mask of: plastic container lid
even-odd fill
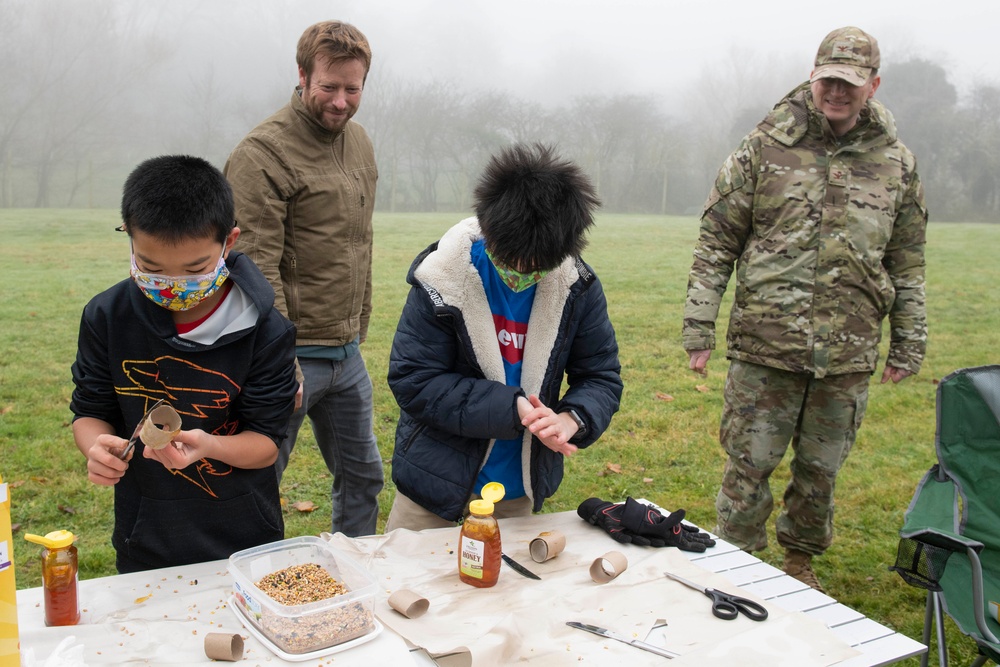
[[[470,513],[478,515],[489,515],[493,513],[495,503],[500,501],[505,496],[505,489],[501,483],[497,482],[491,482],[484,485],[480,493],[482,499],[473,500],[470,504]]]
[[[50,532],[44,536],[33,534],[24,534],[25,540],[35,543],[40,544],[50,549],[55,549],[64,548],[72,545],[75,539],[75,535],[71,532],[66,530],[59,530]]]
[[[475,515],[486,516],[492,514],[494,510],[494,503],[484,499],[472,500],[470,504],[470,512]]]
[[[490,482],[483,486],[480,495],[483,499],[493,504],[500,501],[505,496],[505,488],[500,482]]]

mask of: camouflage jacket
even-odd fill
[[[879,101],[869,100],[856,127],[840,138],[834,136],[825,117],[813,105],[808,82],[789,93],[726,160],[705,205],[688,286],[683,325],[683,343],[686,350],[715,349],[715,320],[735,265],[736,287],[727,335],[728,358],[819,376],[876,370],[883,318],[890,317],[890,343],[887,364],[917,373],[926,348],[924,253],[927,212],[913,154],[898,140],[892,115]]]

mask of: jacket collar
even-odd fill
[[[473,242],[482,237],[477,219],[471,216],[448,230],[437,244],[431,246],[414,261],[408,280],[428,292],[436,306],[460,310],[477,360],[486,378],[505,383],[505,375],[491,312],[480,276],[472,264],[470,255]],[[528,328],[529,332],[524,354],[521,386],[527,394],[540,392],[551,353],[558,339],[563,311],[574,284],[583,279],[577,258],[570,256],[538,282]]]
[[[814,106],[809,82],[805,82],[794,89],[785,96],[758,125],[758,129],[783,145],[793,146],[809,133],[818,137],[833,136],[825,117]],[[850,144],[867,147],[872,144],[891,144],[897,141],[897,132],[893,116],[889,110],[878,100],[871,97],[862,111],[858,126],[840,139]]]
[[[311,134],[313,134],[320,142],[331,143],[343,134],[345,130],[335,131],[330,131],[321,124],[316,119],[305,106],[301,98],[302,91],[301,87],[296,87],[291,98],[290,105],[295,114],[300,118]]]

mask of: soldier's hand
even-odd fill
[[[703,375],[707,374],[707,364],[712,352],[709,348],[705,350],[689,350],[689,368],[697,373]]]
[[[886,365],[880,383],[884,384],[891,380],[894,384],[899,382],[912,374],[909,370]]]

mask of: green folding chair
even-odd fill
[[[938,462],[923,477],[906,512],[894,570],[910,584],[928,590],[923,640],[928,647],[932,623],[936,629],[939,665],[947,666],[947,656],[943,614],[950,616],[962,632],[975,640],[980,652],[972,667],[981,667],[988,659],[1000,665],[1000,624],[989,609],[989,602],[1000,602],[1000,364],[958,370],[941,380],[937,390],[937,428],[935,443]],[[922,657],[922,666],[926,667],[929,655]]]

